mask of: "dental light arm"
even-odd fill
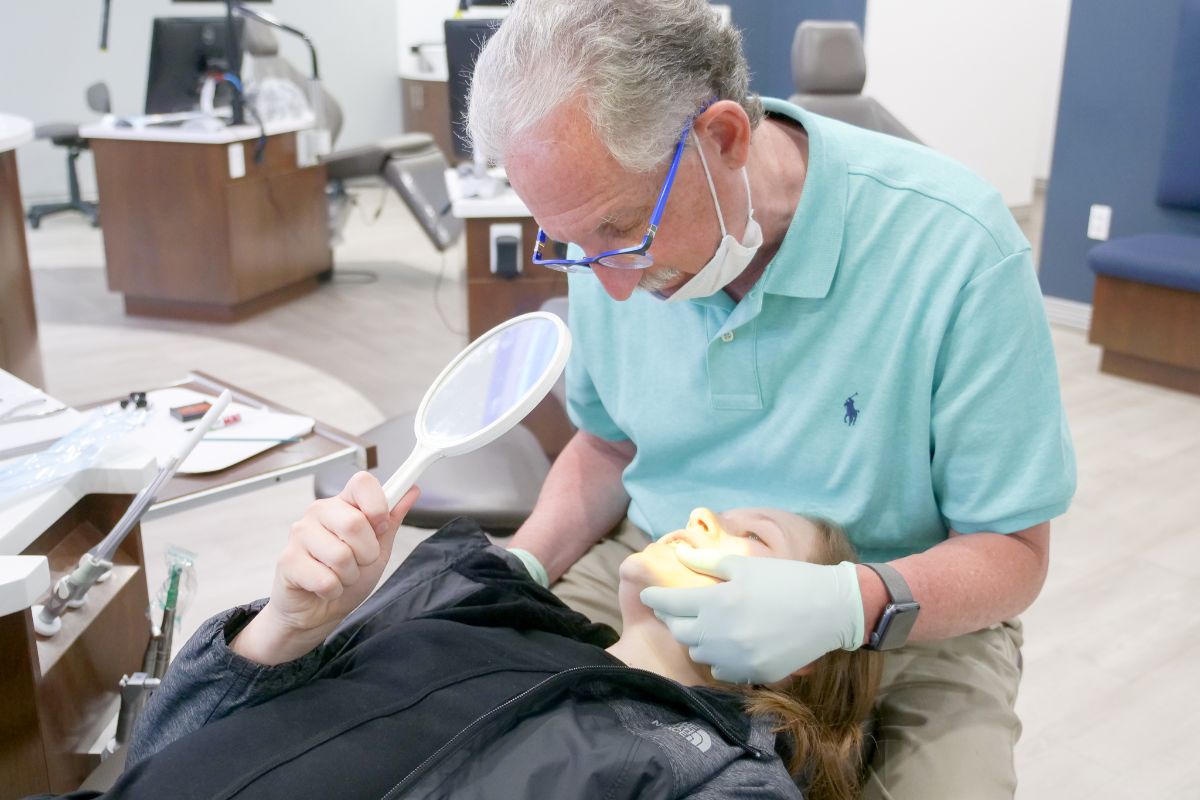
[[[175,474],[179,467],[228,406],[232,396],[227,389],[210,408],[181,446],[162,468],[148,486],[141,490],[109,534],[81,558],[75,570],[61,578],[55,585],[46,603],[32,608],[35,632],[43,636],[54,636],[61,628],[61,616],[68,607],[77,607],[83,604],[87,592],[112,566],[112,559],[121,543],[152,504],[162,488]]]
[[[311,61],[311,76],[308,82],[309,103],[315,120],[313,128],[305,133],[305,137],[301,146],[305,152],[310,152],[318,157],[328,155],[332,150],[332,135],[329,130],[323,100],[323,93],[319,73],[318,59],[314,43],[307,34],[271,15],[248,7],[238,0],[225,0],[230,11],[262,23],[267,26],[289,33],[302,39],[308,48]]]
[[[111,7],[111,0],[103,0],[102,21],[101,26],[100,51],[107,51],[110,13]]]
[[[236,0],[232,0],[231,5],[236,12],[244,16],[255,19],[267,25],[292,34],[302,39],[309,49],[311,61],[312,75],[313,80],[319,80],[318,60],[314,44],[308,35],[297,29],[283,22],[272,15],[249,8]]]

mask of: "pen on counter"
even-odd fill
[[[240,422],[242,418],[239,413],[235,413],[226,416],[213,423],[211,429],[217,429],[229,426]],[[189,431],[194,430],[195,426],[184,428]]]

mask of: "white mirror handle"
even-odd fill
[[[418,440],[411,454],[386,482],[383,486],[389,509],[394,508],[407,491],[412,487],[423,472],[432,464],[441,458],[444,454],[439,450],[430,448]]]

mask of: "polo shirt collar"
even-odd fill
[[[795,120],[803,126],[809,138],[809,158],[802,196],[779,250],[766,269],[762,286],[766,293],[802,298],[825,298],[830,290],[842,250],[848,191],[846,162],[836,139],[824,130],[825,119],[783,100],[763,97],[762,101],[766,112]]]

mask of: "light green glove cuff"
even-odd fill
[[[852,640],[848,645],[844,644],[842,649],[849,651],[859,650],[864,641],[865,633],[865,615],[860,585],[857,573],[857,565],[853,563],[844,561],[837,565],[838,569],[844,573],[844,579],[847,585],[846,598],[846,610],[851,615],[852,629],[851,634]]]
[[[508,552],[518,558],[525,567],[532,579],[537,583],[544,588],[549,588],[548,574],[543,566],[533,554],[526,550],[518,548],[509,548]],[[859,617],[862,618],[861,607],[861,595],[860,597],[860,610]]]

